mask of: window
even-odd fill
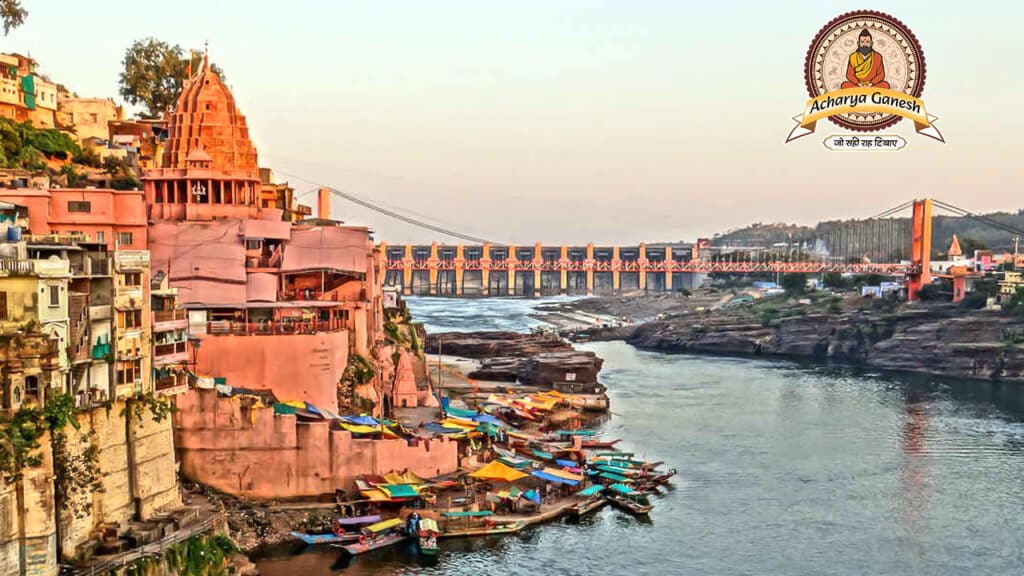
[[[141,272],[129,272],[123,274],[124,280],[124,285],[131,287],[141,286]]]
[[[49,307],[54,308],[60,306],[60,286],[56,285],[49,285]]]
[[[37,376],[31,375],[33,376],[26,376],[24,380],[25,394],[26,399],[38,400],[39,396],[39,382]]]
[[[0,320],[8,320],[7,297],[7,292],[0,292]]]
[[[141,310],[126,310],[124,311],[118,311],[118,328],[123,329],[132,329],[141,327],[141,316],[142,318]]]
[[[98,121],[98,114],[96,113],[91,113],[89,114],[90,118],[91,123],[97,123]]]
[[[141,360],[132,360],[128,361],[120,361],[118,364],[118,384],[134,384],[137,380],[141,379]]]
[[[91,203],[87,201],[68,201],[68,212],[75,213],[87,213],[91,212]]]
[[[117,236],[118,244],[121,245],[131,245],[133,242],[133,237],[131,232],[118,232]]]
[[[103,231],[97,231],[96,234],[96,242],[99,243],[105,243],[105,232]]]

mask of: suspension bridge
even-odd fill
[[[492,241],[400,213],[332,187],[322,187],[321,191],[393,218],[463,242],[395,245],[380,243],[386,286],[397,288],[404,294],[451,296],[531,296],[628,291],[662,292],[697,287],[708,274],[878,274],[906,283],[907,298],[916,300],[918,291],[937,275],[953,280],[955,301],[963,297],[966,279],[978,272],[959,265],[941,274],[932,274],[932,212],[940,211],[953,216],[969,218],[1014,238],[1024,236],[1024,230],[936,199],[918,199],[905,202],[869,218],[829,223],[810,237],[736,247],[703,238],[691,243],[642,243],[630,246],[584,245],[506,244]]]

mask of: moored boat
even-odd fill
[[[635,515],[647,515],[653,508],[653,506],[644,494],[622,484],[612,484],[609,488],[605,495],[612,505],[624,510]]]
[[[437,524],[435,520],[431,518],[424,518],[419,521],[418,529],[419,527],[418,541],[420,553],[426,555],[436,555],[438,552],[437,538],[440,532]]]
[[[600,493],[605,490],[603,485],[593,485],[581,491],[576,495],[580,500],[569,508],[570,514],[578,518],[594,512],[598,510],[609,502]]]
[[[621,441],[620,439],[610,440],[612,441],[590,440],[583,440],[580,447],[589,449],[600,448],[613,448],[617,443]]]
[[[406,540],[410,537],[405,530],[404,522],[399,518],[395,518],[370,525],[362,529],[357,542],[350,544],[331,544],[333,546],[342,548],[351,555],[357,555],[386,547]]]
[[[369,515],[336,519],[332,527],[333,531],[328,533],[309,533],[298,531],[291,531],[291,536],[309,545],[356,542],[361,534],[355,527],[375,523],[381,520],[380,515]]]

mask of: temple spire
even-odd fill
[[[208,40],[204,42],[204,48],[203,67],[202,72],[207,72],[209,67],[209,62],[208,58],[209,54],[208,45]]]

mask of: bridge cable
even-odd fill
[[[474,243],[485,244],[501,244],[492,241],[459,232],[415,218],[367,201],[328,185],[321,185],[314,181],[282,171],[276,170],[280,174],[287,177],[305,181],[328,189],[333,195],[386,216],[415,226]]]
[[[932,199],[934,204],[961,217],[967,217],[988,225],[1019,236],[1024,236],[1024,230],[1015,227],[1009,224],[1003,223],[982,215],[976,214],[943,201]]]

